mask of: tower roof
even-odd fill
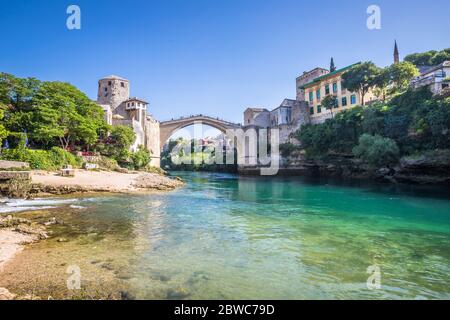
[[[400,61],[399,56],[399,52],[397,42],[395,39],[394,55],[394,64],[398,64]]]
[[[107,76],[101,79],[102,80],[116,80],[127,81],[127,82],[130,81],[126,79],[118,76],[116,75],[110,75],[108,76]]]

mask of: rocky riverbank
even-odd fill
[[[118,172],[100,171],[75,170],[73,177],[65,177],[56,172],[31,171],[31,179],[13,179],[1,184],[0,185],[0,190],[2,194],[9,197],[22,198],[50,195],[64,195],[78,193],[92,193],[99,192],[103,193],[107,192],[112,193],[129,193],[151,191],[170,191],[182,186],[184,184],[179,178],[173,178],[154,173],[138,172],[124,173]]]
[[[278,174],[281,175],[294,175],[356,179],[370,180],[391,183],[419,184],[450,185],[450,150],[441,150],[430,154],[424,154],[420,156],[402,158],[396,166],[377,168],[373,168],[366,163],[352,155],[340,154],[333,154],[319,160],[307,159],[302,153],[297,152],[283,159]],[[239,168],[239,173],[243,175],[259,175],[260,169],[253,167],[246,167],[244,168]]]
[[[51,224],[56,223],[56,219],[39,225],[27,219],[19,218],[10,215],[6,217],[0,217],[0,272],[2,272],[5,265],[14,258],[17,254],[23,250],[25,245],[37,242],[37,241],[48,238],[46,226]],[[7,288],[0,288],[0,300],[5,300],[22,299],[29,300],[34,298],[28,295],[26,296],[19,296],[10,292]]]

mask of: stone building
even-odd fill
[[[321,73],[323,75],[316,77],[309,77],[303,81],[297,80],[297,84],[302,84],[297,87],[297,95],[299,100],[308,102],[311,121],[312,124],[322,123],[327,119],[331,118],[335,114],[342,111],[347,110],[359,105],[362,105],[360,94],[346,90],[342,85],[342,75],[351,68],[359,64],[358,63],[330,72],[325,69],[317,68],[304,74],[311,74],[315,75]],[[331,95],[335,97],[336,102],[334,110],[327,110],[321,107],[321,102],[327,95]],[[364,96],[364,104],[372,101],[376,99],[375,95],[370,91]],[[320,69],[320,72],[315,71]]]
[[[322,68],[318,67],[310,71],[306,71],[300,76],[296,79],[297,96],[297,100],[300,101],[306,101],[305,98],[305,92],[303,88],[303,86],[317,78],[321,76],[325,75],[329,73],[329,70]]]
[[[450,88],[450,61],[444,61],[444,62],[436,66],[421,68],[421,73],[418,77],[414,78],[411,82],[411,88],[417,89],[423,87],[428,87],[434,94],[438,94],[442,92],[445,88]]]
[[[244,129],[252,127],[268,129],[273,128],[279,129],[280,143],[286,143],[288,142],[297,143],[297,141],[291,137],[291,134],[298,130],[302,125],[310,122],[308,110],[308,105],[303,101],[289,99],[285,99],[279,106],[271,111],[264,108],[248,108],[244,113]]]
[[[128,80],[117,76],[111,75],[98,81],[98,91],[97,102],[103,109],[105,113],[105,119],[107,123],[114,126],[119,125],[124,125],[133,128],[136,135],[136,140],[132,147],[132,151],[136,151],[140,145],[148,149],[152,155],[151,165],[159,167],[160,163],[160,131],[159,122],[152,117],[148,112],[148,104],[145,100],[134,97],[130,97],[130,84]]]

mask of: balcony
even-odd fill
[[[439,83],[444,82],[446,78],[446,74],[444,71],[440,70],[440,71],[426,77],[418,77],[412,80],[411,82],[411,86],[416,89],[422,87],[435,84],[435,83]]]

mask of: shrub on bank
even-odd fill
[[[299,149],[298,147],[291,143],[283,143],[285,144],[280,144],[279,148],[280,150],[280,152],[283,157],[287,157],[289,156],[295,151]]]
[[[144,168],[149,165],[149,164],[151,160],[151,156],[150,151],[141,145],[140,145],[137,151],[131,154],[131,158],[132,164],[135,170],[139,170]]]
[[[378,135],[373,136],[368,134],[363,134],[359,139],[359,144],[352,150],[355,156],[359,157],[369,163],[370,165],[379,167],[384,166],[395,164],[398,162],[400,153],[399,149],[395,141],[391,139],[382,137]]]
[[[54,147],[50,150],[32,150],[24,147],[20,147],[15,149],[9,149],[3,150],[1,158],[5,160],[26,162],[29,163],[31,169],[42,170],[47,170],[51,171],[60,169],[65,165],[71,165],[75,167],[79,167],[81,163],[81,159],[78,158],[72,154],[58,147]]]

